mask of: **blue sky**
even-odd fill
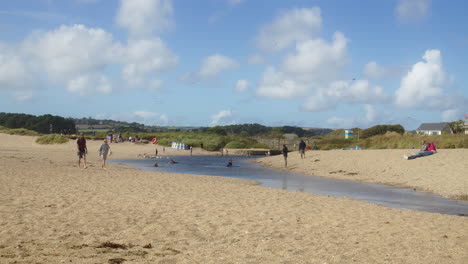
[[[422,122],[454,121],[463,118],[468,111],[467,63],[468,59],[468,17],[462,12],[468,10],[468,2],[461,0],[372,0],[350,1],[326,0],[199,0],[195,1],[171,0],[19,0],[3,2],[0,8],[0,111],[59,115],[67,117],[94,117],[165,126],[205,126],[252,123],[274,126],[291,125],[305,127],[347,128],[358,127],[365,128],[378,124],[401,124],[407,129],[414,129]]]

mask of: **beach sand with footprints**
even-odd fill
[[[468,219],[464,217],[389,208],[347,198],[337,198],[262,187],[253,182],[239,179],[142,171],[123,165],[109,164],[107,170],[101,170],[97,152],[102,141],[88,141],[88,169],[77,168],[76,145],[73,141],[60,145],[37,145],[34,137],[0,134],[0,263],[321,263],[466,263],[468,256]],[[410,161],[402,160],[403,150],[380,150],[376,151],[307,152],[305,160],[297,159],[290,153],[289,170],[321,176],[412,186],[448,196],[466,195],[467,179],[456,171],[466,169],[467,150],[442,150],[436,155]],[[153,155],[155,145],[111,144],[112,158],[136,158],[140,154]],[[264,165],[280,168],[283,164],[281,156],[265,158]],[[181,155],[187,152],[168,149],[163,153],[160,147],[158,155]],[[212,154],[195,148],[193,155]]]

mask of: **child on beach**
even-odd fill
[[[104,169],[106,169],[106,164],[107,156],[110,155],[110,147],[107,140],[104,140],[104,142],[101,146],[99,150],[99,156],[101,157],[102,161],[102,166],[100,166]]]

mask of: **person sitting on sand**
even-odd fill
[[[422,145],[420,151],[412,155],[403,155],[404,159],[409,160],[414,159],[420,157],[428,156],[433,154],[437,152],[435,144],[432,142],[428,144],[424,139],[422,142]]]
[[[109,154],[110,156],[111,150],[110,152],[110,147],[107,140],[104,140],[104,142],[101,146],[99,150],[99,156],[100,156],[102,160],[102,165],[100,166],[104,169],[106,169],[106,161]]]
[[[229,160],[227,164],[227,167],[233,167],[233,163],[232,160]]]

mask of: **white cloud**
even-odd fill
[[[223,110],[214,115],[213,114],[211,124],[212,126],[221,125],[225,125],[231,123],[232,123],[231,116],[232,118],[233,112],[230,110]]]
[[[402,80],[399,88],[395,94],[395,103],[398,107],[417,109],[424,109],[443,110],[455,108],[465,100],[462,96],[457,95],[449,89],[452,83],[452,78],[444,71],[442,63],[442,57],[439,50],[427,50],[423,57],[424,61],[419,62],[413,65],[411,69]]]
[[[265,62],[265,61],[264,57],[258,54],[253,54],[255,55],[251,55],[247,60],[248,63],[251,64],[261,64]]]
[[[459,109],[449,109],[442,112],[442,120],[445,122],[450,122],[462,119],[463,114],[461,110]]]
[[[245,92],[250,86],[250,85],[249,81],[245,80],[238,80],[236,83],[235,90],[238,92]]]
[[[76,93],[82,96],[90,94],[94,94],[96,92],[103,94],[108,94],[112,92],[112,86],[108,79],[104,76],[95,75],[82,75],[68,81],[67,88],[68,92]]]
[[[239,66],[237,62],[233,59],[219,54],[215,54],[208,57],[203,60],[200,70],[198,71],[198,75],[203,78],[207,78],[212,77],[219,73],[223,71],[235,69]]]
[[[262,75],[259,85],[256,91],[257,95],[261,96],[279,98],[292,98],[301,96],[305,95],[309,88],[304,84],[299,82],[282,72],[278,71],[273,67],[269,66]]]
[[[100,113],[95,116],[96,119],[110,119],[120,121],[141,123],[147,125],[163,126],[169,124],[169,119],[167,115],[154,112],[139,110],[137,111],[118,113],[111,113],[113,114],[105,113]]]
[[[269,66],[262,75],[259,85],[257,89],[257,94],[261,96],[283,98],[291,98],[303,96],[312,90],[317,89],[328,84],[337,78],[348,61],[347,52],[347,40],[341,32],[335,32],[332,44],[328,43],[322,39],[307,40],[297,43],[295,52],[286,55],[281,64],[280,70],[277,70],[273,67]]]
[[[320,7],[311,8],[293,9],[286,12],[279,16],[271,23],[262,27],[256,40],[257,47],[262,50],[273,52],[279,51],[287,47],[297,41],[301,41],[309,39],[320,33],[322,22]]]
[[[354,117],[347,118],[335,117],[335,116],[328,119],[327,122],[328,125],[333,128],[356,128],[354,127],[366,128],[379,123],[380,116],[372,105],[364,105],[364,113],[363,117],[358,118]]]
[[[363,77],[371,80],[379,80],[383,78],[386,75],[387,71],[383,66],[379,65],[374,61],[371,61],[365,65],[363,71]]]
[[[173,13],[172,2],[171,0],[121,0],[120,5],[116,19],[117,24],[127,29],[132,37],[133,38],[138,38],[151,36],[153,33],[157,33],[165,31],[173,27],[174,23],[172,17]]]
[[[130,40],[125,50],[124,55],[121,59],[124,64],[122,75],[123,79],[132,87],[137,87],[143,85],[146,80],[146,76],[151,73],[172,70],[178,63],[178,57],[167,48],[161,39],[157,38],[152,39],[136,40]]]
[[[403,22],[420,21],[424,19],[429,16],[430,12],[431,2],[430,0],[399,0],[395,10],[398,20]]]
[[[347,40],[343,34],[339,32],[336,32],[333,37],[333,42],[329,44],[323,39],[308,40],[301,42],[296,45],[296,50],[294,54],[288,54],[283,61],[282,65],[282,69],[287,72],[292,73],[305,78],[301,78],[304,79],[318,81],[334,79],[338,73],[347,62]]]
[[[33,34],[23,42],[22,51],[25,57],[29,58],[36,67],[37,70],[45,72],[51,80],[57,81],[61,81],[76,77],[78,75],[101,71],[105,68],[108,63],[113,61],[115,51],[119,48],[119,44],[114,44],[110,33],[98,28],[88,28],[82,25],[75,25],[71,26],[62,26],[56,30],[44,32],[37,32]]]
[[[33,95],[33,93],[31,89],[32,79],[31,73],[24,61],[23,58],[16,54],[15,50],[13,50],[6,46],[2,46],[0,43],[0,90],[2,90],[16,99],[21,101],[31,99]]]
[[[331,83],[330,87],[323,89],[318,89],[316,94],[308,98],[303,105],[303,109],[306,111],[321,111],[333,109],[335,108],[337,104],[342,103],[352,104],[385,103],[389,101],[389,97],[380,86],[371,86],[367,80],[357,80],[355,81],[336,81]]]

